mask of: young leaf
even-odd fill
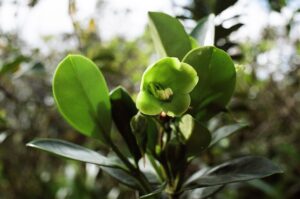
[[[274,164],[269,160],[265,158],[256,156],[247,156],[230,161],[226,162],[209,170],[201,176],[197,178],[191,178],[185,183],[184,188],[186,190],[192,189],[209,186],[221,185],[225,184],[238,182],[251,180],[259,178],[263,178],[277,173],[282,173],[282,170],[278,166]]]
[[[75,144],[65,141],[57,139],[49,139],[43,138],[45,139],[37,139],[32,141],[27,144],[27,146],[49,152],[59,156],[79,161],[87,163],[90,163],[105,167],[107,167],[122,168],[120,162],[117,162],[106,157],[94,151]]]
[[[197,120],[205,121],[209,119],[214,115],[222,110],[224,110],[232,95],[235,87],[236,75],[234,64],[232,60],[228,54],[222,50],[212,46],[203,47],[197,48],[191,51],[184,57],[183,62],[187,63],[192,66],[197,72],[199,79],[198,83],[194,89],[191,93],[191,99],[192,115],[196,117]]]
[[[197,40],[201,47],[202,46],[214,45],[215,29],[215,24],[214,22],[215,16],[214,14],[210,14],[210,15],[201,19],[196,26],[192,31],[190,34],[193,37]]]
[[[93,137],[99,139],[105,143],[105,133],[110,133],[111,121],[111,114],[110,110],[111,108],[108,90],[105,80],[102,74],[95,64],[91,60],[79,55],[68,55],[58,66],[55,73],[53,81],[53,92],[55,100],[59,110],[63,116],[69,123],[73,127],[84,135]]]
[[[181,119],[179,123],[179,128],[185,140],[187,151],[188,156],[196,156],[198,155],[209,146],[211,140],[211,136],[210,133],[207,128],[206,128],[194,119],[191,115],[187,114],[181,118]]]
[[[133,156],[136,162],[141,158],[141,154],[134,135],[133,134],[130,125],[131,118],[138,112],[134,102],[124,88],[120,87],[118,87],[112,91],[110,95],[110,99],[112,106],[112,116],[116,126],[126,143],[128,147],[130,152]]]
[[[249,125],[245,123],[237,123],[235,124],[227,125],[222,127],[218,129],[214,132],[212,134],[212,140],[209,146],[210,147],[212,146],[219,141],[224,138],[230,135],[247,126]]]
[[[172,57],[176,57],[181,60],[185,55],[185,54],[191,50],[191,46],[189,37],[181,23],[175,18],[163,13],[157,12],[149,12],[150,29],[152,37],[155,47],[160,55],[163,57],[167,56]]]

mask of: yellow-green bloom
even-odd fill
[[[178,116],[186,112],[190,104],[190,98],[189,94],[197,84],[198,80],[197,72],[193,68],[193,67],[185,63],[180,62],[177,58],[168,57],[160,60],[151,66],[147,68],[143,75],[141,84],[140,91],[137,97],[137,108],[143,113],[149,115],[155,115],[159,114],[163,112],[170,116]]]

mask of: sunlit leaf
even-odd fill
[[[214,14],[210,14],[209,16],[205,17],[199,21],[195,28],[194,28],[190,34],[193,37],[197,40],[200,46],[203,46],[214,45],[215,35],[215,24],[214,20],[215,18]]]
[[[180,60],[184,57],[186,53],[190,51],[192,47],[191,46],[189,37],[181,23],[175,18],[163,13],[157,12],[149,12],[150,29],[152,38],[154,42],[155,47],[160,55],[160,56],[164,57],[166,56],[179,58]]]
[[[59,64],[56,70],[53,81],[53,92],[56,103],[62,115],[69,123],[72,126],[86,136],[91,136],[99,139],[105,142],[105,133],[109,133],[111,125],[111,107],[108,90],[105,80],[102,74],[95,64],[91,60],[79,55],[69,55]]]
[[[234,64],[232,60],[228,54],[222,50],[212,46],[203,47],[197,48],[191,51],[184,57],[183,61],[194,67],[197,72],[199,79],[198,83],[194,89],[191,93],[191,106],[192,108],[191,113],[196,119],[201,121],[210,119],[211,117],[225,109],[225,107],[229,101],[233,93],[235,87],[236,75]]]

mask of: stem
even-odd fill
[[[164,176],[162,172],[160,167],[157,164],[153,158],[152,155],[147,155],[148,158],[151,164],[158,175],[160,182],[163,182],[164,180]]]
[[[150,193],[152,190],[151,186],[146,177],[140,170],[139,167],[137,167],[133,166],[130,162],[120,151],[108,136],[104,136],[106,140],[112,148],[112,149],[121,160],[127,167],[132,173],[140,182],[144,189],[145,193]]]

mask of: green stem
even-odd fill
[[[163,182],[164,180],[164,176],[161,170],[161,169],[157,164],[152,155],[147,155],[148,158],[151,164],[158,175],[160,182]]]

